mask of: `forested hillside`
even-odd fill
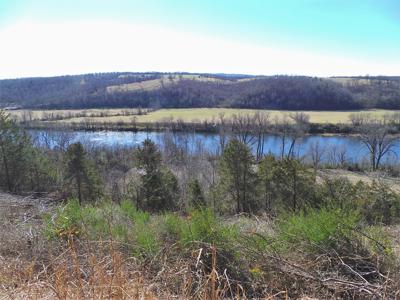
[[[135,107],[170,108],[215,107],[253,108],[276,109],[305,110],[344,110],[366,108],[400,109],[400,77],[357,77],[347,78],[343,77],[325,78],[298,76],[259,76],[211,74],[165,73],[100,73],[83,75],[40,78],[31,78],[0,80],[0,107],[17,106],[28,108],[86,108],[109,107]]]

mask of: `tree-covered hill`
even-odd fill
[[[145,107],[162,108],[219,107],[254,108],[305,110],[344,110],[366,108],[400,109],[400,77],[343,77],[323,78],[300,76],[260,76],[216,74],[162,73],[99,73],[81,75],[38,78],[28,78],[0,80],[0,107],[17,106],[28,108],[86,108],[109,107]]]

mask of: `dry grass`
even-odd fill
[[[241,285],[230,281],[228,275],[219,273],[217,269],[217,253],[215,248],[209,245],[204,245],[187,257],[176,255],[176,249],[167,248],[156,257],[151,260],[142,261],[128,255],[121,250],[122,246],[113,241],[83,242],[77,241],[74,236],[70,235],[64,244],[52,244],[46,258],[29,260],[20,257],[12,258],[0,258],[0,299],[168,299],[172,298],[187,299],[208,299],[213,300],[226,298],[230,295],[236,295],[238,299],[245,299],[245,294]]]
[[[243,291],[236,283],[230,282],[227,274],[221,274],[217,270],[217,253],[215,248],[210,245],[199,243],[197,247],[185,254],[181,252],[173,245],[167,245],[152,258],[139,258],[130,254],[126,244],[112,240],[89,241],[83,237],[78,239],[72,232],[58,240],[48,240],[43,235],[42,215],[51,209],[47,199],[37,199],[31,196],[25,197],[0,193],[1,230],[0,235],[0,299],[167,299],[172,298],[189,299],[220,299],[233,292],[239,297],[244,296]]]
[[[64,110],[18,110],[8,111],[10,115],[20,121],[24,118],[28,118],[30,117],[34,120],[45,120],[52,117],[67,120],[78,115],[84,115],[91,118],[98,118],[101,116],[106,116],[111,118],[117,116],[129,115],[136,114],[138,110],[136,109],[119,109],[80,109]]]
[[[293,111],[269,110],[237,109],[221,108],[194,108],[192,109],[162,109],[142,115],[135,116],[136,122],[141,123],[149,123],[162,122],[168,120],[182,120],[185,122],[192,123],[208,121],[209,122],[217,122],[220,114],[224,114],[225,117],[229,119],[235,114],[253,114],[257,112],[262,112],[270,115],[270,119],[280,118],[295,112]],[[132,115],[137,111],[134,109],[89,109],[87,110],[61,110],[33,111],[33,115],[35,119],[43,119],[46,115],[53,114],[62,116],[61,120],[57,121],[63,123],[78,123],[82,122],[105,123],[113,124],[117,123],[126,124],[132,124]],[[383,118],[386,114],[395,112],[386,110],[365,110],[363,111],[305,111],[310,117],[311,123],[331,123],[335,124],[342,123],[346,124],[349,123],[349,115],[356,113],[366,113],[378,118]],[[11,115],[16,115],[20,120],[24,111],[11,111]],[[78,113],[86,114],[84,117],[72,117],[67,115],[73,115]]]
[[[305,297],[350,299],[355,297],[361,299],[395,298],[400,292],[396,286],[397,274],[380,274],[382,262],[379,257],[363,257],[358,249],[359,245],[349,250],[344,244],[344,252],[328,251],[324,249],[318,254],[304,252],[303,248],[294,246],[283,255],[275,251],[265,232],[271,232],[271,220],[263,217],[243,218],[238,216],[228,221],[239,225],[244,234],[235,246],[235,251],[241,255],[234,260],[231,252],[206,243],[196,242],[184,249],[172,242],[165,244],[154,256],[138,257],[130,254],[130,246],[113,239],[89,240],[83,235],[77,237],[71,232],[56,240],[48,240],[37,234],[37,238],[25,243],[19,243],[16,239],[8,241],[3,238],[1,242],[0,257],[0,299],[211,299],[245,299],[258,297],[262,299],[310,299]],[[39,233],[42,226],[40,218],[41,206],[44,202],[39,199],[12,196],[0,193],[0,203],[11,203],[21,207],[16,210],[3,209],[2,222],[16,225],[0,232],[0,237],[4,237],[5,231],[14,234],[20,234],[32,230]],[[35,218],[27,219],[23,217],[29,214]],[[370,271],[361,273],[366,266]],[[261,246],[261,242],[268,247]],[[26,206],[29,201],[30,207]]]
[[[107,90],[108,93],[123,92],[134,91],[149,91],[161,88],[163,84],[161,80],[159,79],[152,79],[154,80],[149,80],[145,81],[126,84],[117,85],[113,86],[108,86],[106,90]],[[166,80],[165,85],[169,85],[173,83],[173,81]]]
[[[198,109],[161,109],[138,118],[138,121],[147,122],[153,122],[162,120],[168,118],[181,119],[187,122],[198,120],[203,121],[205,120],[210,121],[217,120],[220,114],[223,113],[226,118],[230,118],[235,114],[253,114],[257,112],[260,112],[269,114],[271,120],[284,117],[285,115],[289,115],[297,111],[269,110],[241,109],[217,108],[200,108]],[[315,123],[331,123],[335,124],[340,123],[349,123],[349,116],[354,113],[359,112],[363,112],[368,113],[379,118],[384,118],[382,117],[390,111],[384,110],[370,110],[366,111],[307,111],[303,112],[310,116],[310,122]]]
[[[217,120],[219,115],[223,113],[226,118],[231,118],[233,114],[253,114],[259,111],[269,114],[271,119],[277,118],[281,118],[284,116],[296,112],[294,111],[270,110],[238,109],[218,108],[200,108],[198,109],[161,109],[138,118],[138,122],[153,122],[165,119],[172,118],[175,120],[180,119],[187,122],[192,122],[197,120],[202,121],[206,120],[209,121]],[[349,123],[349,116],[356,111],[306,111],[304,112],[310,116],[310,121],[314,123]],[[389,111],[382,110],[372,110],[370,111],[364,111],[381,118]]]
[[[40,299],[156,299],[154,295],[144,281],[139,272],[129,269],[122,254],[110,248],[108,253],[101,256],[95,254],[94,249],[83,251],[77,250],[77,246],[73,238],[69,238],[67,249],[58,255],[49,254],[49,260],[45,263],[41,261],[26,261],[19,259],[0,260],[0,271],[2,275],[0,281],[2,288],[3,297],[11,299],[19,298]]]
[[[166,86],[171,85],[178,82],[182,79],[190,80],[194,80],[204,82],[217,82],[229,84],[232,81],[206,77],[201,75],[191,74],[184,74],[180,75],[172,75],[171,79],[168,75],[164,75],[159,79],[146,80],[144,81],[118,85],[110,86],[107,87],[107,92],[110,93],[118,92],[139,91],[149,91],[158,89],[162,87],[162,86]]]
[[[384,184],[394,191],[400,194],[400,178],[389,177],[384,174],[380,172],[362,173],[358,172],[354,172],[342,169],[323,169],[318,172],[319,177],[318,179],[322,181],[322,178],[326,177],[331,178],[345,177],[352,183],[354,184],[360,181],[367,184],[371,184],[374,180],[380,182]]]
[[[80,244],[71,237],[59,255],[49,254],[47,262],[5,258],[0,259],[0,298],[5,299],[173,299],[248,299],[245,290],[249,288],[249,282],[239,282],[231,278],[225,271],[218,268],[219,259],[215,247],[205,246],[193,251],[191,257],[176,258],[173,263],[167,260],[178,256],[169,250],[152,261],[140,262],[117,250],[117,246],[110,241],[94,245]],[[363,277],[348,264],[353,259],[359,260],[358,264],[364,264],[363,258],[333,256],[328,254],[312,258],[295,251],[297,258],[287,259],[265,253],[253,253],[258,265],[252,269],[255,277],[251,285],[264,295],[261,299],[276,299],[282,297],[286,299],[299,299],[309,295],[315,297],[342,299],[358,298],[367,299],[390,298],[396,295],[395,283],[391,281],[381,284],[356,279],[358,276]],[[350,273],[347,277],[338,276],[341,273]]]
[[[357,84],[358,85],[370,85],[373,80],[377,81],[375,80],[377,79],[360,78],[342,77],[337,77],[335,78],[333,77],[328,79],[337,82],[346,86],[346,85],[350,86],[351,85]]]

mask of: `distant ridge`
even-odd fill
[[[175,73],[151,72],[115,72],[47,77],[40,77],[0,80],[0,107],[47,108],[57,108],[61,109],[76,108],[144,107],[163,108],[218,107],[285,109],[296,110],[346,110],[368,108],[400,109],[400,76],[367,76],[343,77],[339,76],[324,78],[301,76],[262,76],[239,74],[229,74],[219,73],[215,74],[179,72]]]

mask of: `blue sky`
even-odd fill
[[[320,76],[381,74],[400,75],[400,0],[388,0],[221,0],[186,1],[180,0],[68,0],[0,0],[0,38],[2,46],[0,50],[0,77],[42,76],[107,71],[166,71],[221,72],[264,74],[299,74]]]

